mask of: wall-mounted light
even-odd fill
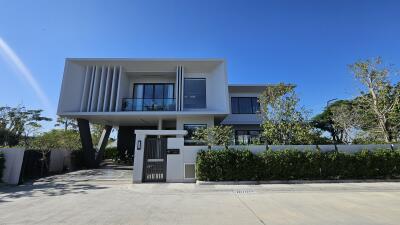
[[[141,144],[142,144],[141,140],[138,140],[137,143],[137,150],[141,150]]]

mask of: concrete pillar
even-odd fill
[[[96,161],[98,164],[102,161],[105,148],[106,148],[108,141],[112,128],[112,126],[105,125],[101,136],[99,140],[99,142],[96,148],[96,152],[95,155]]]
[[[89,121],[85,119],[77,119],[81,142],[84,153],[84,162],[85,166],[89,168],[93,168],[96,167],[95,155],[95,151],[93,147],[93,145],[90,128],[89,123]]]
[[[143,166],[144,152],[146,135],[136,135],[135,151],[133,175],[133,182],[136,183],[141,183],[142,181]]]
[[[158,122],[158,128],[156,129],[161,130],[162,130],[162,127],[163,123],[162,119],[159,119]]]

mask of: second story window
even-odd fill
[[[150,83],[148,84],[136,84],[134,85],[133,98],[138,99],[173,99],[174,97],[174,84],[167,83],[163,84],[156,84]]]
[[[123,99],[123,105],[122,107],[123,111],[175,111],[174,84],[168,83],[140,83],[134,84],[133,93],[133,99]]]
[[[260,109],[260,105],[257,100],[257,97],[231,97],[231,108],[232,114],[253,114],[257,113]]]
[[[185,78],[184,81],[184,97],[183,101],[184,105],[184,108],[189,109],[202,109],[206,108],[206,79],[204,78]]]

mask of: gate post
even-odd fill
[[[136,136],[135,151],[133,175],[133,182],[136,183],[140,183],[142,182],[143,168],[144,153],[146,136],[145,134],[135,134]]]

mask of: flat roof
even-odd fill
[[[213,62],[225,62],[225,59],[221,58],[75,58],[71,57],[73,58],[66,58],[66,60],[71,61],[111,61],[116,62],[121,61],[125,62],[129,61],[134,62],[172,62],[176,61],[193,62],[208,62],[206,61]]]

